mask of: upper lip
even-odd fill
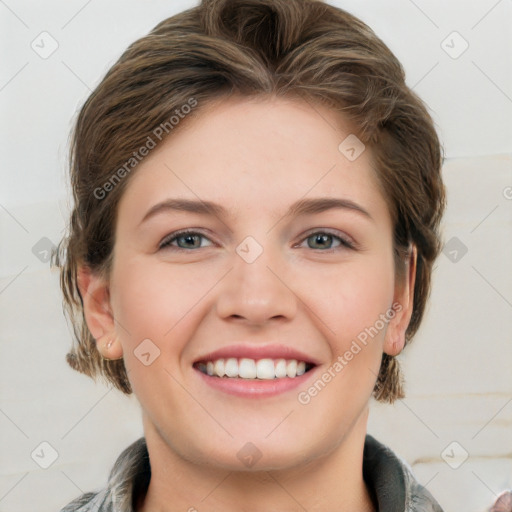
[[[274,344],[269,344],[265,345],[252,343],[254,344],[238,344],[230,345],[208,353],[196,359],[195,363],[202,362],[213,361],[218,359],[237,358],[245,358],[257,360],[269,358],[272,359],[294,359],[315,365],[319,364],[317,360],[302,352],[286,345]]]

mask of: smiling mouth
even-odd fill
[[[236,379],[259,380],[269,380],[298,377],[312,369],[315,365],[304,361],[300,361],[296,359],[277,359],[265,358],[256,360],[247,358],[220,358],[209,361],[201,361],[194,364],[194,367],[204,374],[212,377]]]

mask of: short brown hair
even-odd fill
[[[343,10],[316,0],[203,0],[200,5],[162,21],[149,34],[130,45],[86,101],[79,113],[72,136],[70,167],[74,204],[67,236],[62,241],[53,261],[60,267],[65,309],[74,327],[76,342],[67,356],[68,363],[75,369],[93,377],[101,375],[125,393],[132,393],[123,360],[112,361],[101,358],[84,319],[83,304],[77,284],[77,271],[80,264],[108,275],[113,247],[117,206],[131,175],[125,164],[154,135],[156,126],[167,126],[163,139],[172,134],[169,117],[193,99],[199,107],[176,126],[176,130],[200,113],[202,106],[214,100],[232,95],[295,97],[329,106],[350,121],[355,133],[371,151],[374,167],[393,219],[395,259],[399,270],[401,258],[413,243],[418,249],[413,314],[406,333],[407,343],[419,327],[430,290],[432,265],[440,250],[439,225],[445,205],[445,192],[441,177],[442,150],[432,119],[423,103],[406,84],[402,66],[385,44],[360,20]],[[374,393],[378,400],[391,402],[403,396],[399,367],[395,358],[384,354]]]

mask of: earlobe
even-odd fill
[[[101,356],[105,359],[110,360],[114,360],[121,359],[123,355],[122,345],[116,336],[112,337],[106,335],[96,340],[96,345],[99,352]]]
[[[77,277],[78,286],[82,300],[85,319],[89,330],[96,341],[97,348],[103,358],[110,359],[119,359],[122,355],[122,348],[115,331],[115,323],[110,303],[110,294],[108,281],[103,277],[93,272],[88,266],[79,266]]]
[[[394,356],[398,355],[403,349],[405,345],[405,334],[412,315],[414,304],[414,291],[416,275],[417,247],[412,243],[408,253],[403,279],[402,277],[395,285],[395,294],[392,309],[394,312],[394,316],[389,322],[385,337],[383,350],[387,355]]]

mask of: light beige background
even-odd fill
[[[420,333],[402,357],[407,379],[408,398],[392,406],[374,404],[368,430],[400,454],[448,512],[483,512],[503,489],[512,487],[512,79],[511,1],[471,1],[354,0],[331,2],[350,11],[369,23],[404,63],[409,83],[429,105],[437,123],[448,154],[444,170],[450,203],[444,223],[445,241],[456,238],[457,252],[450,244],[437,262],[430,306]],[[44,237],[56,244],[64,232],[69,200],[65,184],[67,139],[74,113],[123,49],[165,17],[196,4],[188,1],[89,0],[49,1],[4,0],[0,2],[1,65],[0,78],[1,159],[0,218],[0,512],[54,512],[77,495],[103,486],[111,465],[121,450],[142,433],[137,402],[70,370],[64,360],[71,336],[62,314],[58,278],[33,252]],[[55,52],[44,60],[30,46],[46,30],[59,45]],[[48,442],[56,451],[57,458],[48,469],[42,469],[30,456],[34,450],[50,462],[51,450],[41,443]],[[465,44],[455,31],[469,44],[467,51],[454,58]]]

